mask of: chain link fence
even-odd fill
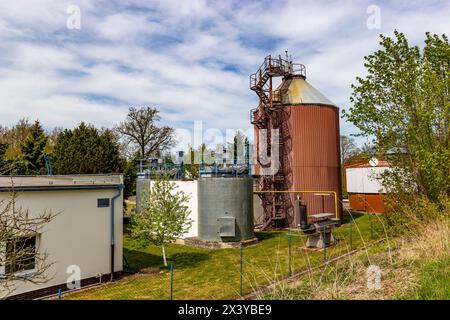
[[[304,275],[313,270],[322,268],[330,262],[366,248],[372,243],[387,238],[382,219],[376,215],[355,215],[347,214],[343,225],[333,230],[335,241],[334,245],[319,249],[306,248],[307,235],[298,230],[255,232],[259,240],[257,244],[229,249],[205,249],[173,244],[167,247],[169,264],[164,268],[156,247],[148,251],[125,246],[125,257],[135,273],[126,275],[115,281],[72,292],[55,293],[55,299],[135,299],[139,300],[156,299],[168,300],[175,299],[224,299],[257,298],[257,292],[286,278]]]

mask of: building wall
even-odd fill
[[[386,191],[381,182],[380,178],[382,173],[390,167],[382,166],[372,167],[368,166],[347,168],[346,169],[347,191],[349,195],[349,201],[351,210],[366,212],[382,213],[384,212],[383,195]]]
[[[349,193],[349,199],[350,209],[356,211],[368,212],[373,213],[384,213],[383,196],[384,195],[380,194]]]
[[[384,193],[386,192],[379,179],[378,179],[383,172],[389,168],[387,167],[357,167],[353,168],[346,168],[347,188],[347,193],[369,193],[373,194]]]
[[[193,220],[191,227],[188,232],[184,236],[184,238],[191,237],[198,237],[198,180],[185,180],[187,181],[179,180],[174,180],[177,187],[177,191],[183,191],[186,195],[191,196],[187,204],[190,211],[189,218]],[[151,181],[150,184],[151,187]]]
[[[47,262],[54,264],[47,270],[48,281],[42,284],[16,283],[15,295],[52,286],[66,283],[67,279],[70,275],[66,273],[67,267],[71,265],[76,265],[80,267],[82,279],[94,277],[100,274],[110,274],[111,230],[110,207],[97,208],[97,198],[112,198],[118,190],[99,189],[94,190],[37,191],[19,192],[16,205],[29,210],[30,217],[45,211],[59,214],[51,222],[44,227],[40,235],[38,252],[46,252],[48,256]],[[115,199],[115,271],[122,271],[123,247],[122,241],[123,227],[123,196]],[[9,193],[4,192],[0,194],[0,201],[8,198]]]

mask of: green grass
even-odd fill
[[[450,300],[450,258],[447,257],[440,260],[434,261],[426,261],[418,262],[415,267],[419,285],[417,289],[410,293],[406,298],[410,299],[431,300]]]
[[[169,244],[166,249],[168,258],[174,265],[174,299],[233,299],[240,296],[240,249],[205,249],[173,244]],[[144,271],[146,267],[154,270],[151,274],[139,273],[100,287],[68,295],[63,298],[78,299],[170,299],[170,273],[166,268],[162,268],[162,256],[160,247],[152,246],[141,248],[125,234],[124,241],[124,253],[131,267],[136,271]],[[244,294],[249,293],[256,287],[268,283],[272,280],[287,275],[289,268],[288,258],[289,246],[287,231],[275,231],[271,232],[256,232],[259,243],[244,248],[244,275],[243,288]],[[291,266],[293,272],[303,270],[309,266],[320,265],[324,260],[324,252],[303,250],[305,236],[298,233],[291,237]],[[362,215],[354,215],[352,248],[360,247],[371,240],[370,216]],[[328,259],[349,250],[349,225],[336,229],[335,236],[339,240],[338,245],[327,249],[326,253]],[[373,224],[373,239],[380,237],[383,233],[379,219],[375,217],[371,217]],[[347,221],[351,218],[346,216]]]

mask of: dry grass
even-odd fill
[[[365,251],[330,264],[321,269],[307,273],[294,282],[283,281],[273,284],[269,291],[256,293],[257,299],[313,299],[317,300],[328,299],[352,299],[365,300],[394,299],[406,297],[420,287],[420,279],[417,273],[417,266],[421,265],[426,261],[439,261],[448,258],[450,254],[449,245],[449,225],[447,219],[443,219],[421,224],[420,228],[412,235],[391,239],[389,246],[385,242],[372,248],[367,248]],[[381,286],[377,289],[369,289],[368,285],[367,270],[370,265],[378,266],[381,271]]]
[[[450,233],[449,222],[447,219],[443,220],[436,220],[421,224],[413,236],[403,237],[400,239],[401,245],[398,258],[402,261],[409,262],[413,262],[424,259],[428,260],[431,259],[440,259],[449,255],[450,249],[449,235]]]
[[[402,267],[395,267],[383,266],[381,269],[381,287],[378,289],[369,289],[367,285],[367,278],[366,273],[367,269],[367,265],[363,263],[357,263],[353,271],[354,274],[350,276],[343,276],[336,274],[334,279],[329,279],[324,283],[316,283],[313,287],[310,297],[312,299],[346,299],[369,300],[378,300],[387,299],[396,295],[408,292],[417,285],[414,274],[410,269]]]

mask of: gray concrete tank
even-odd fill
[[[253,207],[253,182],[251,177],[245,176],[239,177],[215,177],[199,178],[198,183],[198,224],[199,238],[206,241],[231,241],[235,242],[254,238]]]
[[[141,207],[142,198],[144,194],[145,193],[150,191],[151,180],[149,178],[139,177],[136,180],[136,211],[139,211]]]

